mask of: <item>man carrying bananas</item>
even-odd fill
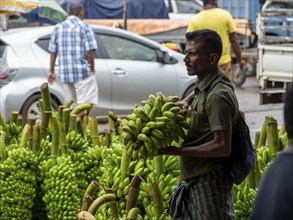
[[[171,217],[179,219],[207,220],[233,219],[233,212],[232,190],[233,182],[229,174],[231,164],[229,157],[231,150],[231,143],[232,131],[236,124],[239,111],[238,105],[238,101],[234,92],[233,86],[223,71],[219,68],[218,63],[222,53],[222,42],[220,37],[215,31],[208,29],[185,33],[186,41],[185,56],[184,60],[188,75],[197,75],[197,79],[195,85],[194,95],[190,96],[178,103],[185,111],[191,104],[191,114],[190,127],[185,140],[180,148],[170,146],[165,148],[161,148],[159,154],[172,155],[176,155],[180,156],[181,175],[183,180],[175,189],[171,197],[168,211]]]
[[[258,189],[254,202],[252,212],[252,220],[258,220],[293,219],[293,180],[292,176],[293,172],[293,116],[292,112],[293,108],[293,86],[291,85],[288,90],[286,94],[286,98],[284,108],[284,118],[287,136],[288,136],[288,147],[280,153],[263,175],[260,183]]]

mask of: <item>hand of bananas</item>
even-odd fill
[[[141,103],[143,107],[135,106],[132,111],[133,112],[126,117],[128,118],[121,121],[123,133],[122,132],[122,137],[124,145],[127,146],[129,153],[134,160],[137,157],[146,159],[147,157],[151,158],[156,155],[158,155],[160,149],[165,148],[174,141],[178,142],[179,138],[185,139],[185,131],[189,126],[181,108],[175,104],[180,99],[176,96],[171,96],[165,97],[161,92],[157,92],[156,95],[150,94],[148,100],[143,100]],[[134,153],[137,156],[133,156]]]

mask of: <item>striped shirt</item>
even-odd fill
[[[86,78],[91,72],[90,64],[88,62],[86,58],[86,51],[93,50],[97,50],[97,44],[94,33],[91,27],[76,16],[69,16],[65,21],[60,23],[56,25],[51,36],[49,47],[49,51],[52,53],[57,53],[58,57],[59,74],[62,82],[66,83],[70,83],[77,82]]]

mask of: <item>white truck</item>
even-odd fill
[[[257,74],[257,78],[260,84],[260,104],[264,104],[282,102],[284,101],[284,94],[289,84],[293,82],[293,8],[293,3],[291,0],[287,0],[288,4],[287,7],[273,8],[269,8],[272,3],[282,2],[279,0],[267,0],[257,17],[257,26],[258,42],[257,49],[258,53]],[[280,33],[278,35],[269,35],[266,33],[270,30]],[[282,0],[283,3],[287,1]]]

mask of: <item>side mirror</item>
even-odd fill
[[[163,64],[174,64],[178,63],[178,60],[171,55],[166,51],[163,51],[159,50],[158,53],[158,62],[162,63]]]

